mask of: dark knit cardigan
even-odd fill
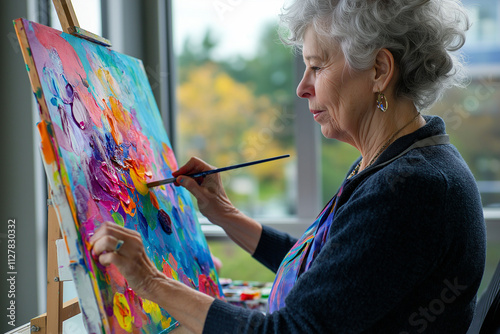
[[[465,333],[472,319],[476,302],[476,293],[483,274],[485,258],[485,228],[480,198],[475,181],[468,167],[454,146],[450,144],[416,148],[383,167],[378,166],[399,155],[416,141],[445,133],[445,126],[441,117],[425,116],[427,124],[415,132],[398,139],[383,152],[374,165],[355,176],[345,185],[330,231],[327,242],[308,271],[302,274],[286,299],[286,307],[267,315],[227,304],[219,300],[214,301],[209,310],[203,333],[402,333]],[[254,257],[275,272],[296,239],[265,226]]]

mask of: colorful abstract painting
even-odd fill
[[[170,331],[178,325],[175,319],[157,305],[136,295],[114,266],[104,268],[93,259],[89,251],[89,238],[103,221],[109,221],[138,231],[142,236],[147,254],[159,270],[168,276],[204,293],[220,298],[222,293],[206,242],[198,223],[189,194],[184,189],[168,185],[148,189],[146,182],[167,178],[177,169],[177,164],[141,61],[79,38],[24,19],[19,19],[14,22],[35,96],[39,106],[41,121],[38,125],[41,141],[41,150],[54,203],[70,258],[70,264],[87,330],[91,333],[158,333]]]

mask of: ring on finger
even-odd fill
[[[123,247],[124,241],[122,240],[118,240],[114,250],[112,251],[117,254],[118,254],[120,249],[121,249],[122,245]]]

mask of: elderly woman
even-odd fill
[[[298,96],[309,100],[309,109],[325,137],[340,140],[356,147],[362,156],[353,165],[339,190],[299,240],[262,225],[238,211],[229,201],[217,174],[197,181],[183,175],[213,169],[195,157],[176,172],[177,181],[196,197],[201,212],[212,222],[222,227],[230,238],[277,274],[269,300],[270,311],[267,315],[229,305],[202,294],[164,276],[146,257],[139,237],[115,225],[105,224],[93,237],[93,249],[103,265],[114,263],[140,295],[161,305],[191,332],[218,333],[423,333],[465,333],[473,316],[477,290],[483,274],[485,255],[485,231],[480,198],[474,179],[465,162],[448,140],[441,118],[419,114],[438,100],[444,89],[463,82],[462,68],[455,53],[464,43],[464,32],[468,27],[467,17],[460,3],[454,0],[296,0],[283,11],[282,23],[288,26],[287,42],[301,48],[306,69],[297,91]],[[119,253],[105,252],[115,249],[117,239],[126,241]]]

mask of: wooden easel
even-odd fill
[[[35,318],[31,319],[30,326],[32,332],[47,334],[51,334],[62,333],[62,322],[80,313],[79,303],[77,297],[63,304],[63,283],[59,277],[56,241],[62,238],[55,210],[49,196],[48,203],[48,232],[47,255],[47,312]]]
[[[48,202],[48,217],[47,221],[48,225],[47,262],[47,312],[35,318],[31,319],[30,326],[30,331],[42,334],[62,334],[62,322],[80,313],[78,298],[75,298],[63,304],[63,283],[59,276],[56,241],[62,238],[56,213],[51,201],[50,196],[51,190],[48,186],[49,197]],[[84,30],[79,25],[71,0],[53,0],[63,31],[70,34],[74,35],[104,46],[112,46],[108,40]]]

